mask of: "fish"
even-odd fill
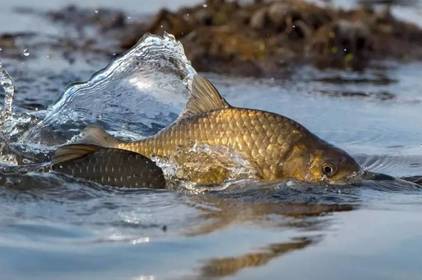
[[[94,145],[88,145],[70,144],[56,151],[52,159],[51,164],[43,168],[46,171],[52,171],[72,176],[73,177],[104,185],[115,187],[138,188],[166,188],[166,182],[162,169],[155,164],[152,160],[140,154],[125,150],[101,147]]]
[[[81,144],[91,144],[103,147],[131,151],[152,158],[175,161],[182,172],[178,172],[180,178],[202,185],[217,185],[229,180],[241,179],[231,167],[237,166],[239,162],[251,169],[245,176],[265,182],[273,182],[287,180],[294,180],[312,183],[335,184],[345,184],[357,177],[362,170],[358,163],[345,151],[332,145],[318,137],[296,121],[275,113],[254,109],[231,106],[222,96],[211,82],[200,75],[193,77],[191,94],[182,113],[177,120],[153,136],[135,141],[123,141],[113,137],[98,126],[90,126],[83,130]],[[217,158],[212,156],[215,150],[220,151]]]

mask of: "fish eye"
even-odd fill
[[[329,177],[333,176],[336,172],[337,171],[335,166],[333,165],[335,164],[329,163],[324,163],[322,166],[322,173],[328,177]]]

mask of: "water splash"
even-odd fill
[[[257,179],[257,174],[251,163],[240,154],[224,146],[212,146],[205,144],[194,144],[191,148],[187,149],[182,148],[178,149],[167,159],[155,157],[153,159],[164,172],[169,188],[179,190],[188,190],[194,193],[199,193],[210,190],[221,190],[231,186],[234,182],[238,182],[244,180],[253,180]],[[215,184],[215,180],[222,180],[221,185]]]
[[[1,120],[3,121],[8,118],[12,115],[13,111],[12,105],[15,92],[15,87],[12,79],[9,74],[0,62],[0,84],[4,91],[5,95],[4,100],[4,104],[3,109],[0,116]]]
[[[15,95],[15,85],[10,75],[0,62],[0,85],[4,92],[4,104],[0,114],[0,163],[3,165],[17,165],[19,162],[18,158],[21,153],[14,146],[15,143],[24,132],[38,123],[39,119],[34,115],[26,113],[15,113],[13,110],[13,103]],[[34,151],[30,154],[34,154],[37,149],[33,149]],[[39,152],[44,154],[44,149]]]
[[[99,123],[110,131],[115,131],[121,135],[137,138],[153,134],[176,119],[183,107],[189,94],[190,83],[196,72],[185,55],[183,47],[172,35],[166,34],[159,36],[147,34],[143,36],[135,46],[125,54],[111,63],[108,67],[96,73],[89,81],[72,85],[64,93],[59,101],[47,110],[45,119],[27,135],[26,140],[40,142],[40,131],[47,131],[47,134],[65,134],[64,138],[68,139],[77,133],[88,124]],[[125,131],[138,132],[125,135]]]
[[[166,34],[160,36],[145,34],[133,48],[112,62],[105,68],[94,74],[88,81],[71,85],[63,94],[59,100],[45,111],[22,112],[12,112],[12,104],[14,96],[14,86],[12,80],[4,68],[0,67],[0,81],[5,93],[5,104],[4,109],[0,114],[1,145],[0,150],[1,155],[0,162],[8,164],[16,164],[16,159],[9,160],[9,154],[15,154],[26,160],[33,161],[45,160],[54,151],[56,146],[70,140],[89,124],[99,124],[116,135],[124,138],[135,139],[153,134],[176,119],[184,106],[190,91],[191,82],[196,72],[185,55],[183,47],[172,35]]]
[[[27,57],[31,54],[30,53],[28,49],[24,49],[23,54],[22,52],[23,56]]]
[[[0,113],[0,127],[2,128],[0,131],[0,162],[7,164],[17,164],[17,159],[15,155],[9,151],[8,143],[9,135],[6,128],[13,114],[13,107],[12,107],[15,90],[15,87],[13,81],[8,73],[0,62],[0,85],[4,92],[4,104],[2,109]]]

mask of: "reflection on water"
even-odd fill
[[[243,269],[264,266],[272,260],[294,251],[304,249],[319,242],[323,238],[322,234],[316,235],[312,232],[325,230],[330,223],[320,217],[326,216],[333,212],[344,211],[350,211],[358,205],[351,201],[352,205],[345,202],[340,204],[284,203],[276,200],[277,191],[272,189],[272,197],[265,196],[258,198],[262,189],[258,189],[254,194],[247,192],[240,194],[236,191],[237,198],[230,198],[219,193],[215,196],[211,195],[199,196],[192,198],[196,208],[200,209],[200,218],[204,221],[202,225],[197,226],[192,230],[188,232],[189,236],[207,235],[217,231],[222,231],[228,227],[235,227],[241,224],[251,224],[264,227],[274,227],[280,231],[287,231],[291,229],[298,229],[304,236],[293,237],[285,241],[267,244],[261,247],[264,241],[253,244],[251,250],[243,254],[212,258],[204,261],[200,268],[200,279],[216,278],[234,275]],[[313,197],[319,201],[318,193]],[[297,198],[300,199],[300,194],[296,192]]]
[[[207,195],[192,198],[195,208],[201,210],[201,217],[206,223],[191,230],[187,233],[192,236],[197,235],[208,234],[236,224],[247,223],[261,224],[265,225],[268,222],[270,226],[272,222],[266,220],[269,216],[287,218],[318,217],[332,212],[345,211],[349,211],[358,205],[359,200],[358,196],[358,192],[353,189],[347,190],[342,190],[343,194],[339,195],[336,190],[314,189],[308,188],[300,189],[283,185],[281,186],[267,186],[253,187],[249,190],[236,189],[231,193],[227,193],[228,190],[220,192],[215,196],[207,194]],[[277,226],[284,227],[290,226],[307,228],[316,227],[321,221],[311,221],[301,224],[289,220],[285,223],[277,224]]]
[[[216,278],[228,276],[236,274],[239,271],[246,268],[251,268],[265,265],[274,258],[279,257],[290,252],[303,249],[318,242],[318,237],[310,238],[304,237],[302,238],[294,238],[291,242],[272,244],[253,253],[249,253],[241,256],[213,259],[207,262],[201,269],[201,279]]]
[[[247,268],[264,266],[269,262],[291,252],[304,249],[321,241],[324,237],[324,233],[332,224],[331,213],[349,211],[358,207],[359,196],[353,189],[343,195],[335,191],[327,191],[323,189],[312,193],[311,189],[282,186],[253,187],[249,185],[242,189],[236,188],[219,192],[181,195],[173,192],[159,192],[152,190],[126,191],[118,191],[94,185],[81,184],[76,180],[49,174],[26,174],[1,176],[3,188],[0,194],[4,203],[0,206],[3,214],[1,220],[4,230],[0,245],[3,252],[16,251],[20,246],[24,248],[45,244],[33,253],[42,256],[54,254],[56,245],[69,254],[66,244],[72,245],[72,251],[80,252],[87,245],[95,252],[101,251],[99,245],[117,244],[121,252],[114,250],[103,252],[103,263],[114,259],[114,253],[123,258],[128,244],[142,250],[130,257],[140,261],[151,254],[152,260],[140,266],[140,271],[148,271],[149,265],[158,276],[163,275],[156,269],[158,264],[153,261],[157,250],[163,250],[162,245],[174,247],[174,254],[182,254],[204,241],[205,251],[184,257],[178,257],[184,264],[186,258],[190,259],[187,266],[200,278],[215,278],[233,275]],[[180,274],[181,280],[190,276],[192,272],[178,271],[178,262],[170,261],[159,264],[169,269],[169,275]],[[252,227],[256,231],[251,240],[240,245],[233,238],[239,234],[248,234],[248,227]],[[5,272],[16,273],[13,269],[14,258],[1,258],[0,267],[9,267]],[[215,235],[220,242],[229,241],[231,249],[213,250]],[[130,266],[115,268],[119,274],[124,273],[120,269],[129,269],[131,273],[138,270]],[[298,201],[302,199],[307,203],[282,202],[283,199],[290,201],[289,196],[294,196]],[[269,240],[261,237],[260,230],[272,232]],[[72,261],[80,253],[72,253],[68,256],[62,256],[65,260]],[[64,271],[67,266],[56,263],[56,271]],[[237,232],[231,238],[224,233],[233,229]],[[15,241],[20,240],[20,245],[12,243],[8,244],[3,242],[11,239]],[[88,278],[92,275],[103,275],[93,271],[83,275]],[[30,233],[26,238],[20,233]],[[19,203],[21,208],[12,207]],[[115,279],[109,276],[103,276],[108,279]],[[52,214],[48,209],[55,209]]]

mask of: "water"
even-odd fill
[[[49,108],[42,122],[30,132],[29,139],[43,129],[59,130],[66,126],[67,131],[71,130],[72,126],[82,128],[90,124],[101,122],[105,124],[106,128],[122,130],[122,126],[129,130],[136,131],[139,135],[148,136],[167,125],[176,118],[182,109],[188,95],[188,82],[196,73],[185,56],[181,44],[175,41],[174,36],[166,35],[163,40],[154,36],[145,36],[138,45],[121,57],[115,60],[110,66],[94,75],[88,82],[73,85],[67,89],[58,102]],[[179,77],[184,77],[182,81]]]
[[[3,106],[1,118],[4,119],[10,117],[13,111],[12,108],[12,103],[13,101],[15,88],[14,87],[13,82],[10,76],[6,70],[5,70],[1,64],[0,65],[0,84],[4,91],[4,104]]]
[[[279,279],[281,274],[287,279],[419,279],[422,274],[420,251],[422,247],[422,194],[413,185],[402,182],[367,182],[360,187],[326,188],[290,182],[278,185],[244,181],[208,192],[187,190],[184,186],[176,190],[118,190],[48,173],[26,172],[15,174],[2,172],[0,176],[0,271],[3,279],[220,279]],[[24,63],[6,59],[5,67],[14,79],[17,90],[13,115],[2,122],[2,166],[44,159],[58,145],[74,137],[85,124],[97,122],[119,137],[135,139],[151,135],[174,120],[181,111],[188,95],[192,76],[195,72],[184,56],[182,47],[169,36],[164,38],[148,37],[132,50],[89,79],[89,75],[99,70],[107,62],[64,64],[59,58],[47,59],[34,50]],[[290,77],[273,79],[236,78],[206,73],[231,104],[273,111],[295,119],[321,137],[349,152],[367,169],[399,177],[422,175],[422,134],[420,62],[405,64],[387,61],[359,73],[309,68],[292,69]],[[85,79],[89,81],[64,88],[66,83]],[[62,89],[47,91],[49,87]],[[27,71],[24,76],[18,69]],[[50,79],[52,73],[60,73]]]

